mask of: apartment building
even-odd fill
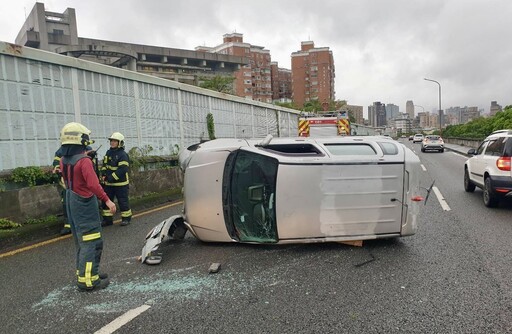
[[[386,126],[386,111],[385,104],[377,101],[372,104],[374,105],[368,106],[368,109],[369,125],[375,127],[379,127]]]
[[[478,107],[470,107],[464,106],[466,107],[462,107],[456,106],[458,107],[451,107],[446,110],[446,115],[450,115],[451,117],[451,122],[453,122],[454,117],[457,121],[456,125],[457,124],[464,124],[481,116],[481,110],[478,109]]]
[[[348,110],[350,114],[354,117],[355,123],[360,124],[364,124],[363,107],[364,106],[352,105],[346,105],[341,109],[345,109]]]
[[[497,113],[502,111],[502,106],[497,103],[497,101],[491,101],[490,112],[490,116],[493,116]]]
[[[388,122],[391,120],[396,118],[399,114],[399,106],[391,103],[387,103],[385,107],[386,113],[386,121]]]
[[[334,83],[335,71],[332,51],[327,47],[315,48],[314,41],[305,41],[301,43],[301,50],[291,53],[292,90],[292,98],[294,103],[300,107],[306,102],[316,100],[322,103],[326,103],[335,100],[335,90]]]
[[[393,119],[394,126],[396,129],[398,134],[399,133],[410,133],[414,130],[412,130],[413,120],[410,118],[408,113],[399,113],[396,118]]]
[[[243,34],[239,33],[231,33],[223,35],[223,43],[214,47],[208,48],[208,52],[230,56],[245,57],[249,59],[248,63],[239,70],[234,73],[235,78],[234,89],[235,95],[262,102],[271,103],[273,96],[272,92],[271,59],[270,52],[263,47],[250,44],[243,41]]]
[[[16,38],[15,43],[21,45],[53,52],[103,64],[144,73],[189,84],[196,85],[205,78],[221,75],[230,76],[244,66],[248,65],[249,59],[243,55],[238,56],[190,50],[179,49],[96,39],[78,37],[76,13],[74,8],[68,8],[62,13],[46,11],[43,3],[36,2]]]
[[[292,102],[292,81],[291,70],[284,68],[278,67],[278,62],[271,62],[271,78],[272,94],[272,98],[273,102]]]
[[[415,118],[415,115],[414,104],[412,100],[408,100],[407,102],[406,100],[406,112],[411,120]]]

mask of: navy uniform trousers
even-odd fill
[[[66,196],[68,220],[70,224],[76,247],[77,284],[79,288],[89,289],[100,283],[99,272],[99,267],[103,246],[103,240],[101,234],[101,220],[99,210],[98,200],[96,196],[85,198],[77,194],[71,190],[67,189]]]

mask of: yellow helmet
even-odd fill
[[[91,131],[83,125],[79,123],[75,122],[70,122],[65,125],[62,129],[60,135],[60,140],[62,145],[66,144],[81,145],[86,146],[91,144],[95,142],[89,138]]]
[[[119,146],[122,147],[124,146],[124,136],[119,132],[115,132],[107,139],[111,140],[115,140],[119,141]]]

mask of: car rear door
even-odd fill
[[[484,180],[483,179],[484,174],[486,166],[486,160],[484,155],[484,151],[490,141],[486,140],[478,147],[477,152],[475,156],[471,158],[470,167],[470,178],[475,182],[481,185],[483,185]]]

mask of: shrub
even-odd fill
[[[31,187],[36,185],[54,183],[56,180],[56,176],[49,171],[44,171],[41,167],[33,166],[27,167],[18,167],[13,170],[11,177],[12,181],[16,183],[26,184]]]
[[[58,220],[57,216],[53,215],[51,215],[46,217],[40,218],[30,218],[25,221],[25,224],[28,225],[45,224],[50,223],[54,223],[58,221]]]
[[[4,218],[0,218],[0,230],[4,230],[13,229],[17,228],[21,226],[21,224],[16,223],[8,219]]]

